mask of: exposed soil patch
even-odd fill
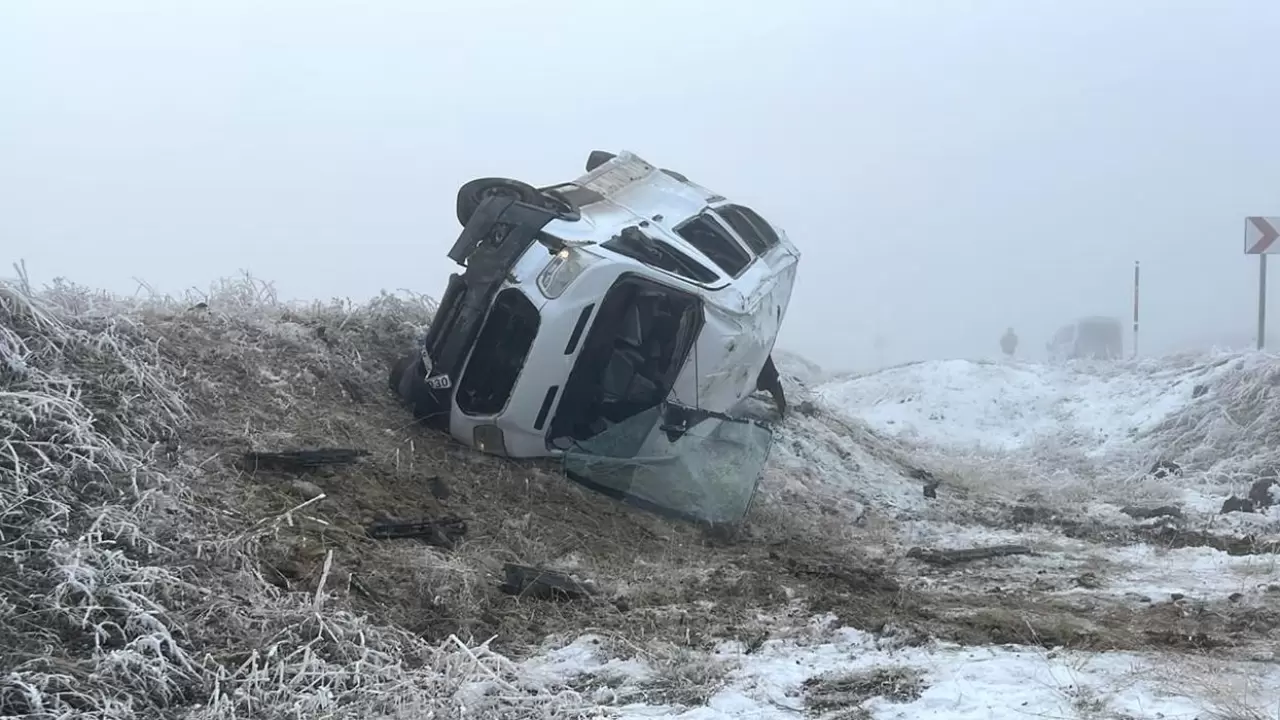
[[[987,526],[1002,528],[1035,525],[1056,528],[1068,537],[1115,547],[1144,543],[1152,544],[1174,549],[1192,547],[1205,547],[1222,551],[1234,556],[1280,554],[1280,540],[1251,536],[1227,536],[1185,527],[1179,515],[1169,512],[1169,508],[1157,508],[1146,511],[1147,519],[1162,517],[1167,519],[1162,523],[1124,527],[1109,525],[1090,519],[1085,519],[1048,508],[1026,505],[1016,505],[1000,513],[995,517],[977,518]]]
[[[908,703],[918,699],[926,686],[919,670],[900,666],[886,666],[865,671],[817,676],[803,682],[806,709],[813,715],[824,716],[834,712],[850,718],[863,716],[856,712],[864,702],[875,697],[882,697],[891,702]]]

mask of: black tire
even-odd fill
[[[410,353],[400,358],[392,365],[389,375],[389,387],[402,401],[409,402],[413,399],[413,391],[416,377],[413,372],[421,363],[421,357],[415,353]]]
[[[506,196],[532,205],[541,206],[545,204],[544,194],[526,183],[508,178],[479,178],[465,184],[458,190],[456,208],[457,218],[464,228],[484,200],[492,196]]]
[[[607,162],[615,158],[616,154],[601,150],[595,150],[590,153],[585,166],[586,171],[590,172]]]
[[[541,192],[542,206],[555,213],[557,219],[570,222],[575,222],[581,219],[581,213],[579,208],[566,198],[555,192],[545,190]]]
[[[450,405],[447,399],[449,396],[445,395],[445,402],[423,382],[415,382],[412,386],[412,394],[409,399],[415,420],[433,428],[447,432],[449,428],[449,421]]]

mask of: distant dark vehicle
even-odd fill
[[[1058,361],[1076,359],[1120,359],[1123,355],[1123,327],[1120,321],[1114,318],[1094,316],[1082,318],[1059,329],[1047,345],[1050,358]]]

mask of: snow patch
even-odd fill
[[[1197,386],[1205,386],[1224,371],[1225,362],[1172,368],[1155,363],[1123,363],[1112,366],[1090,365],[1051,366],[1017,362],[989,362],[952,360],[916,363],[820,386],[817,395],[852,417],[862,419],[875,429],[907,439],[958,449],[1009,452],[1025,449],[1040,440],[1067,436],[1094,456],[1130,446],[1140,434],[1151,430],[1196,400]]]
[[[715,720],[746,717],[791,720],[806,713],[806,700],[824,678],[852,677],[891,669],[920,678],[917,688],[894,697],[872,691],[865,697],[850,694],[846,711],[860,707],[873,718],[925,717],[958,720],[1021,717],[1085,718],[1108,717],[1157,717],[1169,720],[1189,720],[1222,710],[1225,702],[1236,708],[1266,709],[1273,702],[1271,689],[1280,685],[1280,667],[1259,663],[1216,661],[1211,673],[1178,656],[1111,652],[1092,653],[1008,646],[976,647],[936,644],[919,647],[898,647],[863,632],[845,628],[828,632],[825,641],[769,640],[754,653],[735,652],[728,646],[703,654],[708,662],[722,662],[728,655],[734,666],[723,687],[698,708],[630,703],[615,708],[620,718],[677,718],[681,720]],[[569,679],[568,671],[599,674],[605,666],[588,647],[589,638],[550,654],[557,659],[534,658],[525,664],[535,674],[550,664],[560,668],[560,677]],[[620,672],[642,666],[617,663],[613,667]],[[633,688],[649,677],[645,676],[626,679]],[[634,694],[625,687],[617,691],[622,698]]]

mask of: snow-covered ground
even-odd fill
[[[1280,508],[1218,514],[1223,501],[1280,466],[1280,400],[1270,393],[1280,382],[1280,359],[1259,354],[1236,354],[1095,365],[1048,366],[1017,362],[930,361],[834,380],[795,357],[779,364],[800,408],[779,431],[761,494],[802,512],[839,514],[862,543],[863,555],[889,561],[904,588],[949,608],[1000,609],[1025,623],[1031,637],[1052,614],[1105,640],[1109,628],[1155,636],[1165,631],[1216,634],[1212,651],[1168,640],[1131,650],[1090,652],[1034,645],[960,644],[854,631],[820,617],[778,619],[770,640],[751,652],[730,641],[711,653],[686,657],[706,696],[679,704],[652,699],[652,664],[609,658],[598,638],[584,637],[527,663],[529,673],[564,680],[578,677],[610,678],[593,686],[597,700],[615,706],[624,717],[736,718],[853,717],[898,718],[1251,718],[1280,717],[1274,690],[1280,683],[1273,618],[1280,617],[1280,563],[1274,549],[1222,549],[1245,533],[1265,543],[1280,526]],[[910,558],[907,548],[969,548],[999,544],[1024,544],[1032,553],[937,568]],[[1177,505],[1181,515],[1135,520],[1120,511],[1127,505]],[[1148,472],[1155,459],[1178,463],[1178,474],[1157,478]]]
[[[589,675],[602,681],[593,689],[593,701],[618,705],[620,717],[716,720],[735,718],[791,718],[808,716],[851,718],[943,718],[953,720],[1004,718],[1132,718],[1171,720],[1223,717],[1231,720],[1276,717],[1275,687],[1280,687],[1280,667],[1270,663],[1220,663],[1148,654],[1090,653],[1008,646],[967,647],[937,643],[911,648],[848,628],[828,630],[822,642],[770,641],[750,655],[735,643],[727,643],[704,660],[723,673],[704,706],[693,708],[651,705],[635,701],[653,681],[653,672],[646,664],[602,657],[600,637],[586,636],[525,664],[530,676],[544,682],[566,682]],[[817,618],[811,631],[825,624]],[[851,713],[860,707],[866,714]]]
[[[1232,366],[1220,360],[1184,367],[1166,367],[1159,364],[1137,364],[1115,368],[953,360],[912,364],[821,386],[820,397],[849,415],[867,422],[873,428],[896,436],[959,449],[1018,450],[1042,439],[1069,437],[1082,440],[1091,456],[1122,448],[1192,402],[1198,385],[1206,387]]]

